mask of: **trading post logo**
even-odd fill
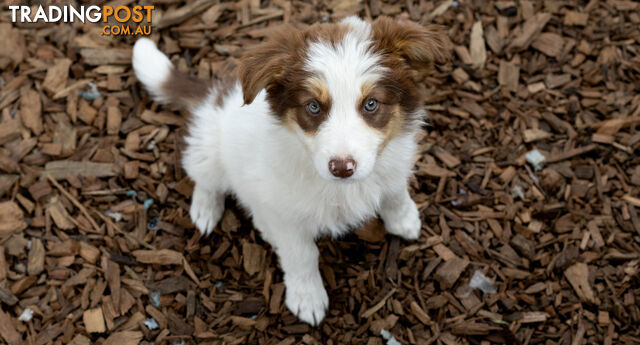
[[[153,5],[119,6],[115,7],[111,6],[70,6],[72,5],[59,6],[51,5],[44,7],[42,5],[35,7],[20,5],[9,6],[13,23],[36,23],[40,22],[49,23],[56,23],[60,22],[67,23],[79,22],[86,23],[86,22],[97,23],[101,22],[105,23],[102,30],[102,35],[125,36],[136,36],[143,35],[147,36],[151,34],[151,24]],[[129,25],[130,21],[134,23],[133,27]]]

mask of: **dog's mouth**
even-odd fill
[[[341,178],[333,177],[329,180],[338,184],[351,184],[356,183],[362,179],[355,178],[349,177],[351,178]]]
[[[348,177],[344,177],[336,176],[329,171],[329,170],[321,172],[316,169],[316,173],[320,176],[319,177],[326,181],[332,182],[338,184],[352,184],[357,183],[367,178],[370,174],[363,174],[359,171],[356,171]]]

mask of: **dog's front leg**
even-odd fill
[[[421,221],[417,207],[415,203],[411,198],[407,189],[403,188],[402,190],[385,196],[382,201],[381,208],[379,213],[384,222],[387,232],[401,237],[407,240],[414,240],[419,237],[421,229]]]
[[[258,227],[263,232],[263,236],[274,248],[279,258],[280,264],[283,271],[286,290],[285,302],[290,311],[296,315],[301,320],[314,326],[319,324],[322,320],[328,307],[328,297],[319,271],[318,262],[319,251],[314,240],[313,232],[302,226],[280,222],[256,222]]]

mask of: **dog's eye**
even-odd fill
[[[379,105],[376,99],[370,99],[365,102],[364,107],[363,107],[365,112],[370,112],[368,113],[374,112],[378,109]]]
[[[308,113],[312,115],[318,115],[321,113],[321,109],[320,106],[317,101],[313,100],[307,104],[306,107]]]

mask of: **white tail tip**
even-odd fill
[[[163,84],[169,79],[173,66],[171,62],[164,53],[158,50],[154,42],[147,38],[141,38],[134,44],[132,62],[136,77],[142,82],[155,99],[159,101],[166,101],[166,95],[162,94]]]

